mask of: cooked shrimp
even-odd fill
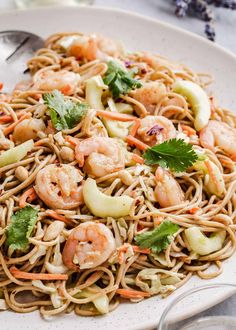
[[[142,140],[149,145],[152,146],[156,144],[159,144],[165,141],[176,137],[176,130],[173,124],[170,120],[163,116],[153,116],[149,115],[142,119],[141,120],[141,124],[138,130],[137,129],[137,133]]]
[[[68,70],[62,70],[58,72],[56,72],[52,70],[49,70],[45,71],[41,72],[43,73],[38,74],[36,80],[34,84],[34,88],[45,91],[51,91],[55,89],[56,89],[60,90],[63,94],[67,95],[71,95],[75,92],[77,87],[80,80],[80,75],[76,73],[67,71]]]
[[[78,184],[81,183],[83,178],[80,174],[79,170],[72,166],[63,164],[58,166],[54,164],[51,164],[40,170],[37,175],[35,183],[35,190],[37,194],[43,201],[46,205],[53,209],[73,209],[77,207],[83,203],[82,190],[82,186]]]
[[[1,129],[0,130],[0,150],[7,150],[14,147],[14,143],[9,139],[5,138],[5,136]]]
[[[219,169],[213,162],[209,160],[205,160],[205,163],[204,161],[208,174],[209,172],[209,177],[204,183],[207,190],[212,194],[214,194],[218,196],[219,197],[221,197],[225,190],[225,185],[224,181],[223,176]]]
[[[75,39],[67,50],[67,54],[74,56],[79,60],[83,60],[92,61],[96,59],[104,60],[108,59],[108,56],[117,57],[121,54],[120,46],[112,40],[101,36],[92,35],[94,36],[79,36]]]
[[[97,57],[97,51],[98,49],[97,44],[95,38],[86,36],[78,36],[72,43],[68,48],[67,53],[67,55],[72,56],[79,60],[83,60],[85,59],[89,61],[94,61]]]
[[[102,54],[106,54],[113,57],[118,57],[123,54],[121,44],[113,40],[108,38],[102,37],[104,36],[97,35],[97,45]]]
[[[89,222],[82,223],[74,229],[67,239],[65,246],[62,253],[63,263],[70,269],[87,269],[96,267],[100,265],[106,261],[111,255],[115,250],[116,246],[115,243],[115,239],[110,229],[106,225],[99,223],[88,221]]]
[[[170,173],[166,170],[160,167],[158,167],[155,174],[157,183],[154,193],[157,201],[160,205],[162,207],[168,207],[178,205],[182,203],[183,203],[184,199],[185,199],[184,194],[179,184]]]
[[[116,140],[112,138],[105,137],[93,136],[82,141],[76,146],[75,151],[75,156],[78,162],[79,166],[84,166],[84,170],[88,173],[94,176],[99,177],[124,169],[125,165],[125,156],[122,149]],[[85,156],[88,159],[84,160]]]
[[[164,66],[168,67],[174,70],[178,69],[180,66],[177,64],[172,62],[164,57],[160,56],[153,55],[147,52],[144,52],[143,54],[139,56],[139,61],[147,63],[150,67],[156,70],[157,69]]]
[[[155,81],[156,82],[148,82],[144,84],[141,88],[137,89],[133,92],[130,93],[131,96],[144,105],[147,111],[151,114],[153,114],[155,110],[155,108],[158,103],[163,97],[166,93],[166,89],[165,85],[159,82]]]
[[[17,142],[23,142],[32,139],[37,139],[38,135],[37,136],[38,132],[44,132],[46,129],[46,127],[42,119],[30,118],[22,121],[17,124],[13,132],[13,140]]]
[[[25,91],[31,88],[33,83],[32,80],[33,79],[28,79],[30,80],[25,80],[18,82],[15,86],[14,91]]]
[[[214,120],[210,120],[208,124],[200,133],[200,142],[203,147],[211,150],[214,151],[214,146],[218,146],[219,147],[228,154],[235,157],[236,155],[236,129],[223,122],[221,122]]]

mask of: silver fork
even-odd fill
[[[4,31],[0,32],[0,82],[3,83],[3,88],[0,92],[9,93],[11,92],[18,81],[27,80],[28,76],[28,70],[26,66],[26,62],[32,57],[36,50],[43,47],[44,43],[43,39],[37,35],[29,32],[21,31]]]

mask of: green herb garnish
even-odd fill
[[[27,206],[22,209],[11,216],[11,221],[7,229],[7,238],[6,242],[10,249],[14,251],[15,250],[19,250],[26,251],[29,246],[29,242],[28,238],[29,238],[37,221],[38,215],[38,211],[30,206]]]
[[[119,96],[123,94],[123,95],[128,93],[133,89],[142,87],[142,86],[141,82],[133,78],[134,74],[138,71],[134,69],[133,69],[128,72],[124,71],[121,66],[119,66],[116,62],[112,61],[108,61],[108,69],[105,74],[105,76],[103,80],[106,85],[108,85],[109,89],[112,93],[115,99],[119,97]]]
[[[141,248],[150,248],[153,253],[158,253],[166,249],[171,242],[172,236],[174,234],[178,231],[179,227],[179,226],[175,224],[170,221],[163,221],[158,227],[151,231],[145,232],[136,236],[135,240],[140,247]]]
[[[55,89],[52,93],[47,93],[43,95],[44,102],[48,107],[50,111],[50,115],[52,122],[53,126],[59,131],[65,129],[69,129],[73,128],[77,124],[78,124],[85,115],[88,109],[88,105],[84,103],[76,103],[69,99],[66,99],[62,93]]]
[[[184,140],[175,138],[164,142],[160,144],[147,149],[143,156],[147,165],[153,165],[158,164],[163,167],[167,167],[173,171],[180,172],[185,171],[188,167],[192,166],[194,162],[198,159],[198,157],[191,144],[185,143]]]

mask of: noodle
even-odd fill
[[[193,275],[204,279],[211,279],[221,274],[224,270],[223,260],[232,256],[236,248],[236,166],[233,155],[227,152],[223,145],[216,145],[214,150],[205,146],[194,127],[195,113],[186,98],[173,90],[173,84],[180,80],[190,81],[204,88],[212,82],[211,76],[205,73],[194,73],[183,65],[174,63],[160,56],[142,52],[126,54],[120,44],[100,36],[85,36],[79,33],[58,33],[48,38],[43,49],[39,50],[27,63],[32,76],[30,81],[18,83],[12,95],[0,95],[0,157],[6,151],[32,138],[25,137],[31,134],[35,144],[24,157],[0,167],[0,293],[10,309],[20,313],[32,312],[38,309],[44,317],[71,312],[84,316],[108,313],[118,307],[123,298],[136,302],[155,294],[165,297],[187,282]],[[217,174],[210,171],[192,168],[180,173],[162,169],[174,182],[172,188],[163,193],[180,200],[176,203],[163,203],[158,194],[157,165],[151,166],[142,163],[142,150],[123,141],[118,141],[109,127],[110,119],[106,121],[101,115],[106,111],[114,115],[120,114],[124,121],[115,120],[134,130],[126,116],[130,116],[139,126],[134,135],[143,143],[152,146],[154,140],[159,144],[158,135],[164,135],[165,124],[155,123],[149,129],[158,126],[159,132],[152,135],[143,123],[147,120],[165,120],[168,125],[166,142],[172,138],[170,134],[173,129],[177,138],[183,139],[192,145],[195,151],[202,153],[209,164],[217,169]],[[117,100],[102,82],[93,90],[92,101],[90,100],[87,82],[92,79],[105,76],[111,59],[129,69],[135,69],[135,79],[143,83],[143,87],[120,95]],[[118,216],[95,216],[81,191],[88,177],[92,178],[103,195],[112,198],[132,198],[129,214]],[[90,106],[85,115],[71,127],[56,128],[52,114],[44,99],[45,93],[50,93],[56,89],[65,94],[65,100],[74,104],[87,102]],[[9,229],[18,211],[26,209],[21,205],[31,207],[37,211],[37,221],[27,239],[27,247],[23,249],[9,247]],[[156,228],[167,220],[178,226],[168,245],[158,253],[137,246],[136,236]],[[91,252],[91,239],[78,243],[77,229],[91,224],[107,229],[103,233],[113,246],[103,261],[93,264],[82,261],[91,255],[98,259],[104,254],[99,231],[95,236],[97,250]],[[194,251],[185,230],[197,227],[207,240],[221,233],[225,234],[222,244],[208,253],[199,254]],[[236,129],[236,117],[231,111],[219,107],[211,96],[211,120],[228,125],[229,129]],[[223,183],[222,193],[218,194],[208,190],[212,179],[217,187]],[[81,249],[87,244],[89,251],[82,258],[74,244],[75,240]],[[83,155],[78,151],[88,141],[98,141],[96,145],[89,145]],[[100,108],[90,104],[100,95]],[[71,45],[64,47],[65,38],[73,38]],[[31,126],[25,123],[40,123],[40,129]],[[55,280],[44,280],[47,275],[55,276]],[[157,86],[153,94],[153,88],[145,90],[145,86]],[[61,274],[66,276],[67,280],[56,279]],[[23,279],[24,272],[28,273],[30,280]],[[92,154],[96,154],[95,161],[90,164]],[[109,151],[114,142],[116,150]],[[16,133],[21,124],[21,132]],[[123,152],[130,157],[125,159]]]

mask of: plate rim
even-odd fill
[[[25,13],[32,14],[36,13],[41,16],[45,12],[62,12],[74,10],[79,11],[87,10],[93,12],[99,11],[107,14],[110,13],[119,13],[125,16],[132,16],[139,20],[144,20],[162,28],[167,29],[175,33],[181,34],[189,37],[194,40],[197,40],[202,43],[207,47],[212,48],[228,57],[236,63],[236,54],[230,50],[218,44],[213,43],[202,36],[184,29],[176,25],[135,12],[128,10],[110,7],[102,6],[95,6],[62,6],[44,7],[40,7],[29,9],[22,9],[2,10],[0,13],[0,19],[5,16],[9,16],[14,17],[14,14],[18,16]],[[138,325],[133,325],[132,330],[146,329],[151,329],[157,326],[158,320],[154,321],[153,319],[151,320],[147,320],[143,322]],[[213,304],[204,305],[204,309],[207,309],[226,299],[232,295],[227,294],[223,294],[217,298]],[[196,314],[199,313],[199,310],[203,311],[203,308],[196,309]],[[208,280],[208,284],[209,282],[212,280]],[[229,259],[233,257],[232,255]]]
[[[132,12],[131,10],[127,10],[114,7],[105,6],[87,5],[67,6],[69,5],[61,6],[56,6],[46,7],[38,7],[26,9],[5,9],[0,12],[0,16],[13,15],[17,15],[23,13],[45,12],[52,11],[52,12],[57,11],[65,11],[73,9],[83,11],[83,10],[107,12],[116,12],[128,16],[133,16],[139,19],[145,20],[166,28],[173,30],[193,38],[202,42],[206,45],[214,48],[226,54],[236,61],[236,54],[232,51],[223,46],[222,46],[215,42],[213,42],[202,36],[178,26],[171,23],[167,22],[136,12]]]

